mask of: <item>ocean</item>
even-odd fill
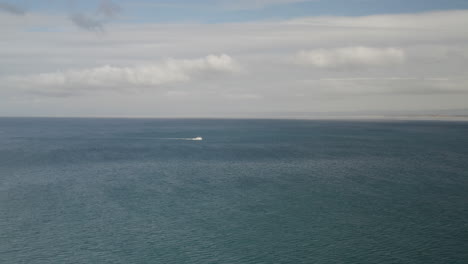
[[[468,263],[468,122],[404,121],[235,120],[207,119],[130,119],[0,118],[0,263],[12,264],[23,263],[204,263],[422,263]],[[204,140],[188,140],[201,136]]]

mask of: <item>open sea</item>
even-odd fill
[[[468,122],[394,121],[315,121],[291,120],[135,119],[0,118],[0,263],[10,264],[89,263],[160,263],[164,264],[207,263],[377,263],[468,264]],[[203,141],[189,139],[203,136]]]

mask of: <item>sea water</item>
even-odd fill
[[[13,118],[0,118],[0,263],[316,263],[468,263],[468,123],[459,122],[319,121],[283,120],[107,119]],[[183,140],[198,137],[204,140]]]

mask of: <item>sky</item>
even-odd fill
[[[134,1],[114,0],[0,0],[0,116],[105,117],[311,117],[319,115],[369,115],[422,113],[427,114],[468,112],[468,0],[437,1],[433,0],[236,0],[138,0]]]

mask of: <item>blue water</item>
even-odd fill
[[[295,263],[468,263],[468,123],[446,122],[376,122],[324,121],[101,119],[0,118],[0,263]],[[167,138],[190,138],[202,135],[203,141],[176,140]]]

